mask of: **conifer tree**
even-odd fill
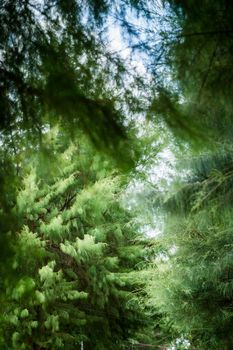
[[[173,332],[173,336],[179,338],[183,336],[197,349],[219,349],[230,350],[232,346],[232,288],[232,157],[220,153],[219,157],[206,157],[196,160],[195,169],[182,185],[180,190],[168,198],[164,204],[166,225],[164,235],[161,239],[163,253],[155,271],[152,293],[160,310],[164,315],[167,325]]]
[[[146,240],[140,233],[129,212],[121,206],[120,202],[124,181],[112,172],[110,163],[94,152],[86,140],[79,138],[79,147],[72,145],[58,156],[57,171],[52,170],[49,177],[42,176],[41,170],[36,165],[42,166],[35,156],[33,168],[25,177],[23,188],[18,192],[16,210],[21,219],[21,228],[18,232],[13,248],[15,253],[11,263],[18,277],[6,284],[6,296],[2,297],[1,316],[1,348],[14,349],[59,349],[65,346],[70,349],[77,349],[82,340],[86,349],[120,349],[128,339],[142,339],[148,320],[140,302],[145,282],[142,271],[149,256],[146,252]],[[58,142],[50,141],[57,146]]]
[[[232,6],[226,1],[187,1],[174,0],[165,2],[162,39],[155,47],[161,55],[154,56],[154,68],[168,74],[159,79],[154,101],[151,108],[152,119],[157,120],[161,117],[176,137],[174,145],[179,166],[176,181],[162,193],[157,194],[159,200],[155,201],[158,206],[162,203],[165,227],[163,234],[157,239],[162,251],[157,254],[152,293],[159,310],[164,314],[163,321],[176,339],[188,339],[187,348],[204,349],[232,349],[232,266],[231,262],[232,246],[231,218],[232,214],[232,88],[232,49],[233,45],[232,34]],[[177,152],[177,144],[182,148]],[[162,71],[160,62],[164,68]],[[180,345],[174,345],[176,349]]]
[[[61,0],[29,1],[5,0],[0,2],[0,107],[1,111],[0,126],[1,149],[0,156],[1,167],[0,172],[0,203],[4,213],[0,212],[0,224],[1,230],[0,245],[5,247],[0,256],[4,261],[0,268],[2,274],[9,274],[7,259],[11,254],[8,232],[13,232],[18,224],[17,219],[12,212],[16,199],[16,189],[20,184],[20,156],[22,148],[32,148],[37,151],[40,147],[43,133],[49,126],[53,126],[60,122],[69,132],[69,138],[75,137],[76,133],[81,130],[90,139],[97,149],[118,159],[118,166],[128,169],[133,167],[138,156],[137,149],[132,141],[132,136],[125,126],[125,110],[122,105],[127,106],[127,111],[135,109],[138,104],[133,96],[131,86],[126,86],[125,81],[126,67],[118,55],[110,52],[107,44],[109,37],[107,25],[109,12],[118,13],[121,18],[129,8],[138,9],[142,1],[121,1],[120,11],[117,3],[103,0],[99,1]]]

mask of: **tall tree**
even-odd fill
[[[165,230],[158,240],[162,248],[156,260],[158,266],[155,270],[153,293],[160,311],[164,312],[164,321],[169,329],[174,330],[174,337],[186,337],[194,348],[203,349],[232,349],[231,329],[232,325],[231,250],[232,240],[231,229],[232,195],[231,191],[232,179],[232,76],[233,72],[232,61],[233,38],[232,33],[232,8],[228,1],[165,1],[163,30],[161,34],[162,42],[154,46],[162,55],[158,63],[158,55],[154,57],[154,66],[158,73],[157,63],[164,64],[164,70],[158,65],[159,71],[166,73],[158,82],[155,98],[151,108],[152,119],[157,120],[161,117],[165,121],[176,137],[175,142],[182,146],[181,151],[176,151],[178,161],[181,165],[176,176],[180,179],[159,196],[164,199]]]
[[[147,243],[129,212],[121,206],[121,196],[125,181],[112,173],[111,163],[96,153],[84,138],[79,137],[79,146],[72,145],[62,153],[57,154],[59,163],[51,169],[49,178],[40,168],[43,164],[34,154],[33,170],[24,178],[24,187],[18,192],[16,209],[21,219],[21,228],[18,232],[14,247],[15,253],[11,263],[17,274],[17,279],[6,281],[6,297],[2,296],[1,327],[1,347],[9,349],[58,349],[65,346],[75,350],[82,340],[86,349],[121,349],[129,339],[139,340],[145,339],[147,326],[149,321],[140,300],[144,293],[145,280],[142,273],[150,256],[146,249]],[[61,147],[53,135],[51,142],[57,150]]]

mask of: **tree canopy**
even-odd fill
[[[36,1],[3,0],[0,5],[0,128],[1,146],[0,195],[1,213],[0,220],[1,270],[2,278],[0,282],[1,322],[0,342],[3,349],[75,349],[82,345],[89,349],[125,349],[142,345],[172,349],[232,350],[232,152],[233,10],[229,1],[141,0],[69,0],[50,0]],[[118,53],[111,41],[119,34]]]

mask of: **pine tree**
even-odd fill
[[[164,15],[165,25],[161,34],[164,39],[162,43],[164,50],[162,55],[165,73],[168,72],[168,79],[160,79],[151,113],[157,121],[159,115],[176,136],[174,148],[181,144],[181,150],[176,152],[178,162],[182,165],[177,172],[178,182],[167,188],[166,193],[158,193],[159,198],[164,200],[163,211],[165,218],[165,231],[158,240],[162,250],[157,257],[152,292],[159,309],[164,315],[164,322],[173,333],[173,337],[189,339],[192,347],[199,349],[232,349],[232,315],[231,256],[232,236],[231,232],[232,198],[232,77],[233,70],[232,63],[232,8],[227,1],[176,1],[167,1]],[[156,67],[156,56],[154,62]]]
[[[232,292],[232,203],[232,155],[227,156],[222,153],[218,156],[204,156],[193,164],[193,171],[182,185],[179,191],[166,200],[164,205],[166,221],[165,232],[160,242],[164,252],[158,261],[155,271],[152,293],[159,308],[164,315],[164,320],[173,332],[173,337],[186,337],[195,348],[202,349],[223,349],[227,350],[232,348]]]
[[[18,193],[16,210],[21,219],[21,228],[18,232],[14,247],[15,254],[11,264],[17,275],[13,283],[11,278],[6,285],[6,295],[2,300],[1,335],[2,347],[9,349],[58,349],[65,346],[75,350],[83,340],[86,349],[120,349],[128,339],[135,339],[142,337],[148,321],[140,301],[145,283],[142,270],[149,256],[145,254],[146,240],[140,233],[129,212],[121,206],[121,195],[124,184],[121,178],[111,173],[111,167],[108,160],[103,163],[101,157],[82,139],[79,143],[79,148],[73,145],[58,155],[57,172],[51,172],[49,177],[38,176],[42,171],[35,166],[38,161],[34,156],[34,167],[24,179],[24,186]]]
[[[118,13],[121,20],[127,9],[136,9],[140,7],[141,1],[122,1],[119,11],[118,2],[111,2],[103,0],[86,1],[74,0],[67,1],[61,0],[29,1],[5,0],[0,2],[0,106],[1,112],[0,125],[1,151],[0,190],[1,194],[0,199],[1,206],[4,210],[4,215],[0,215],[0,224],[1,230],[0,241],[5,250],[0,254],[4,261],[4,268],[0,272],[6,274],[10,273],[6,259],[10,254],[10,243],[6,233],[13,230],[18,223],[11,210],[15,203],[16,188],[20,181],[19,175],[20,161],[16,161],[23,147],[32,148],[37,151],[41,144],[42,135],[47,128],[60,122],[69,133],[70,138],[74,137],[81,129],[98,149],[118,160],[118,166],[128,169],[135,165],[137,157],[137,149],[132,141],[133,133],[128,132],[125,121],[126,117],[125,108],[127,104],[127,111],[135,109],[138,104],[132,93],[132,85],[125,86],[126,67],[118,55],[108,51],[108,29],[106,25],[109,19],[109,12]]]

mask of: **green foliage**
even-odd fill
[[[118,55],[110,53],[107,47],[108,31],[104,25],[111,11],[116,12],[118,5],[113,2],[98,0],[83,1],[77,0],[66,1],[62,0],[29,1],[7,0],[0,3],[0,108],[1,112],[0,127],[1,150],[0,157],[1,166],[0,177],[0,203],[5,212],[0,214],[1,240],[4,250],[0,255],[5,264],[1,264],[1,274],[9,275],[11,272],[7,260],[11,254],[9,232],[13,233],[20,224],[16,213],[12,210],[16,200],[16,189],[21,186],[22,166],[28,155],[40,151],[41,171],[45,172],[53,166],[57,167],[54,155],[42,142],[43,134],[49,129],[60,123],[70,139],[75,139],[80,130],[90,139],[97,149],[115,159],[119,167],[125,170],[133,169],[139,155],[133,128],[128,132],[126,125],[126,111],[138,109],[138,100],[133,97],[132,89],[125,86],[126,67]],[[127,6],[138,7],[139,1],[129,1]],[[131,87],[137,82],[134,78]]]
[[[31,349],[35,347],[45,349],[59,349],[65,346],[71,349],[77,349],[82,339],[87,347],[94,349],[120,349],[129,338],[138,339],[144,334],[149,320],[140,300],[145,283],[142,270],[137,267],[140,262],[141,269],[147,265],[144,255],[146,240],[139,234],[137,225],[132,223],[130,214],[121,205],[121,194],[124,183],[119,176],[113,176],[110,164],[106,162],[106,168],[98,171],[103,165],[98,154],[83,140],[78,147],[72,146],[57,156],[61,169],[58,173],[51,170],[49,178],[39,177],[40,169],[35,166],[24,179],[23,185],[17,196],[17,211],[21,218],[22,225],[18,232],[13,248],[15,253],[11,263],[17,278],[6,281],[6,296],[1,298],[4,306],[1,318],[1,342],[10,349]],[[34,165],[38,164],[34,154]]]
[[[193,1],[169,0],[163,2],[162,25],[159,40],[155,39],[150,58],[156,74],[157,84],[154,88],[155,96],[148,114],[152,121],[163,120],[176,137],[171,148],[175,149],[178,165],[176,171],[176,181],[162,191],[157,189],[155,205],[160,206],[165,223],[164,233],[157,238],[157,243],[160,248],[155,259],[154,279],[151,283],[151,292],[154,298],[154,303],[163,316],[161,322],[174,339],[174,348],[178,348],[178,339],[190,340],[185,348],[206,349],[232,349],[232,192],[232,77],[233,73],[232,58],[233,37],[232,32],[232,8],[228,1]],[[177,152],[177,144],[182,147]]]
[[[0,243],[7,243],[2,257],[14,274],[5,273],[1,287],[5,293],[1,293],[1,347],[9,349],[58,349],[64,347],[75,350],[83,340],[86,347],[92,349],[119,349],[124,347],[126,341],[145,341],[160,333],[160,343],[176,348],[217,349],[231,350],[232,346],[232,194],[232,109],[233,68],[232,63],[232,8],[227,0],[184,1],[178,0],[156,1],[132,0],[112,2],[103,0],[75,1],[6,1],[0,4],[0,104],[2,115],[0,126],[2,151],[0,155],[1,231]],[[122,190],[129,180],[118,175],[116,168],[127,171],[136,165],[141,149],[145,151],[137,165],[137,175],[141,182],[149,180],[146,173],[155,162],[152,158],[164,147],[173,149],[180,164],[177,183],[170,185],[169,174],[157,182],[151,191],[151,183],[143,187],[147,192],[129,198],[128,208],[135,200],[145,217],[162,229],[161,221],[165,218],[164,233],[154,240],[153,247],[146,246],[148,242],[140,233],[143,229],[121,204]],[[104,24],[116,17],[134,53],[138,51],[143,59],[149,54],[148,76],[143,80],[115,54],[108,50],[108,31]],[[138,119],[144,130],[139,132],[140,143],[135,141],[135,129],[130,119],[145,111],[151,120],[156,122],[156,131],[144,126],[143,116]],[[155,254],[155,265],[150,272],[142,270]],[[126,16],[137,15],[137,24],[131,23]],[[147,280],[152,297],[151,301],[144,288]],[[154,320],[154,325],[148,324],[147,309]],[[188,168],[182,167],[184,157],[190,159]],[[175,136],[166,130],[166,123]]]
[[[4,145],[9,147],[15,152],[22,136],[27,138],[27,142],[36,146],[40,145],[41,135],[46,127],[61,122],[64,128],[68,130],[71,138],[81,129],[90,138],[97,148],[117,158],[120,165],[126,168],[132,166],[137,157],[136,149],[130,141],[132,137],[125,127],[125,114],[122,107],[126,105],[128,110],[133,109],[133,92],[125,86],[124,81],[127,71],[120,57],[109,52],[105,43],[108,37],[104,24],[110,11],[117,13],[118,3],[95,0],[86,1],[84,5],[80,0],[71,0],[67,5],[65,1],[27,1],[23,2],[7,0],[0,5],[0,40],[1,44],[0,77],[1,81],[0,100],[2,115],[0,123],[1,136],[4,141]],[[139,7],[139,2],[129,1],[128,6]],[[122,88],[125,92],[123,96],[120,92]]]
[[[232,130],[232,76],[233,72],[232,59],[232,46],[233,42],[232,29],[232,8],[228,1],[191,1],[169,0],[163,2],[164,6],[161,24],[160,40],[155,43],[149,55],[156,74],[160,73],[161,77],[155,88],[156,92],[150,116],[156,121],[159,117],[166,121],[177,137],[177,141],[185,140],[190,144],[194,141],[195,145],[203,150],[203,146],[219,147],[219,142],[226,143],[231,140]],[[153,2],[154,7],[156,12],[156,2]],[[161,64],[163,68],[161,73]]]
[[[167,212],[165,233],[162,239],[164,252],[163,257],[158,260],[158,266],[155,271],[155,279],[152,283],[155,302],[161,312],[167,316],[163,319],[172,330],[174,336],[178,337],[182,334],[196,347],[200,349],[231,349],[232,343],[232,297],[233,293],[232,278],[232,176],[232,162],[229,157],[220,157],[204,158],[200,161],[196,173],[193,169],[193,175],[178,193],[164,206]]]

